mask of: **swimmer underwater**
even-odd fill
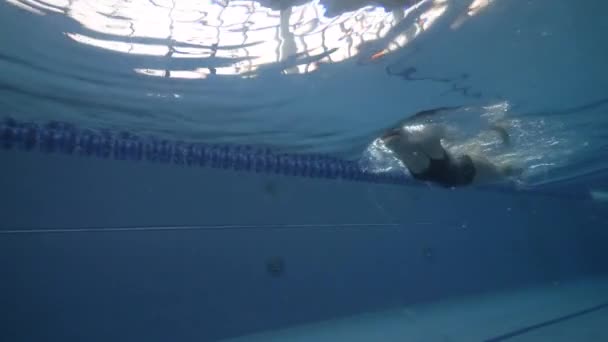
[[[407,167],[413,178],[422,181],[434,183],[449,188],[494,183],[506,181],[513,177],[521,174],[523,170],[508,164],[495,164],[479,153],[470,153],[455,155],[446,149],[441,142],[447,135],[446,126],[438,123],[414,124],[401,123],[397,126],[386,131],[380,138],[387,148],[392,151],[399,160]],[[489,128],[498,134],[504,144],[509,145],[509,135],[505,128],[499,125],[494,125]],[[446,108],[441,108],[417,113],[414,117],[426,116],[431,115]]]

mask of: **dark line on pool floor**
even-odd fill
[[[608,302],[606,302],[595,306],[569,314],[553,319],[521,328],[498,336],[488,339],[484,340],[484,342],[499,342],[507,340],[511,338],[519,336],[527,333],[533,331],[549,326],[553,325],[578,317],[594,312],[607,308],[608,308]]]

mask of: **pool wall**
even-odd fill
[[[269,173],[85,157],[3,149],[0,154],[3,171],[0,180],[0,267],[4,276],[0,284],[3,322],[2,341],[89,340],[205,341],[307,322],[468,294],[564,280],[606,272],[606,264],[601,256],[607,240],[605,206],[590,199],[561,195],[466,189],[452,190],[416,185],[400,185],[342,179],[315,178]]]

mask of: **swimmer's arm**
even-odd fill
[[[510,146],[511,142],[510,140],[510,136],[507,130],[507,128],[505,124],[497,123],[495,123],[490,125],[490,130],[492,130],[496,132],[500,137],[502,141],[506,146]]]

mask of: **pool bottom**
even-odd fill
[[[482,341],[486,342],[513,341],[522,342],[541,341],[564,342],[575,341],[579,342],[608,340],[608,332],[605,328],[605,324],[608,320],[608,278],[594,278],[561,284],[555,283],[537,287],[482,295],[423,305],[413,306],[390,311],[370,313],[344,318],[260,333],[223,340],[223,342],[260,341],[270,342],[277,341],[305,342],[346,341],[358,342],[377,341],[423,341],[427,342],[464,341]]]

